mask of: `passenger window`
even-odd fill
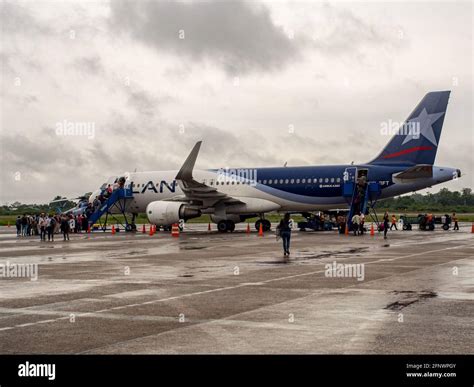
[[[300,183],[300,179],[296,179],[296,183],[299,184]]]
[[[306,179],[302,179],[302,180],[303,185],[306,181]]]

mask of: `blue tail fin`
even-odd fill
[[[390,141],[378,156],[369,163],[371,164],[432,164],[434,163],[449,99],[450,91],[440,91],[438,92],[430,92],[424,97]]]

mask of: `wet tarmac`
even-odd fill
[[[153,236],[146,234],[98,232],[74,235],[65,243],[59,235],[54,242],[40,242],[37,237],[17,238],[13,227],[0,227],[0,267],[12,267],[18,264],[37,265],[37,278],[2,277],[0,272],[0,353],[257,353],[454,353],[474,353],[474,235],[469,224],[463,224],[459,232],[437,230],[433,232],[411,231],[391,231],[387,240],[381,235],[347,236],[332,232],[293,232],[290,258],[284,258],[273,231],[260,238],[255,231],[247,235],[243,224],[232,234],[207,233],[207,225],[191,224],[179,238],[170,237],[170,233],[158,232]]]

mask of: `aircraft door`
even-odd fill
[[[346,168],[343,174],[343,196],[349,197],[353,195],[354,190],[354,186],[356,181],[357,173],[357,167],[349,167],[347,168]]]

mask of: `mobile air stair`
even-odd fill
[[[379,222],[374,207],[381,193],[381,188],[378,182],[368,180],[368,170],[366,169],[354,167],[349,167],[344,171],[343,196],[349,205],[349,211],[347,219],[347,226],[351,231],[352,227],[352,218],[357,212],[368,216],[371,210],[372,212],[372,217],[378,226]]]

